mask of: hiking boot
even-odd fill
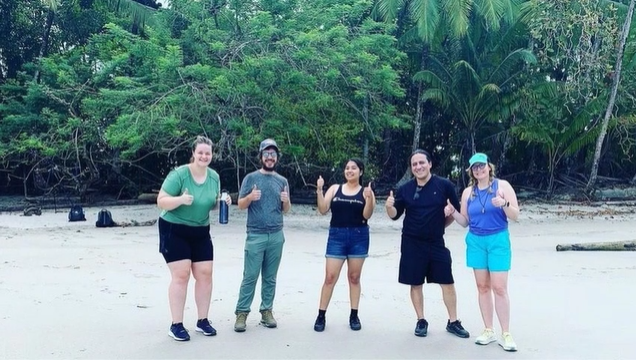
[[[170,336],[174,339],[178,341],[189,341],[190,337],[188,332],[183,325],[183,323],[179,322],[181,323],[173,323],[170,328],[169,335]]]
[[[213,328],[207,318],[205,318],[197,321],[196,327],[196,331],[201,333],[206,336],[214,336],[218,333],[214,327]]]
[[[517,346],[510,333],[505,331],[502,335],[502,339],[499,343],[502,348],[506,351],[513,352],[517,351]]]
[[[260,311],[262,315],[262,317],[260,323],[261,324],[268,328],[275,328],[277,327],[277,323],[273,316],[273,314],[271,310],[262,310],[264,311]]]
[[[360,330],[361,328],[361,324],[359,319],[358,316],[353,316],[355,317],[350,317],[349,324],[351,329],[355,331]]]
[[[237,332],[244,332],[246,329],[246,321],[248,314],[247,312],[237,312],[236,315],[236,319],[234,327],[234,331]]]
[[[481,345],[487,345],[497,340],[495,333],[492,329],[488,328],[486,328],[480,336],[479,336],[475,339],[475,343]]]
[[[316,320],[314,325],[314,329],[316,332],[320,332],[324,331],[326,324],[326,319],[327,318],[318,316]]]
[[[451,323],[449,319],[446,328],[447,331],[461,338],[469,338],[470,335],[468,331],[465,330],[461,324],[461,322],[459,319]]]
[[[428,322],[424,319],[422,318],[417,321],[416,327],[414,333],[416,336],[421,337],[426,337],[427,335]]]

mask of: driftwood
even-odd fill
[[[125,221],[121,222],[116,222],[115,225],[117,227],[125,227],[146,226],[152,226],[156,224],[157,223],[157,219],[152,219],[154,220],[144,221],[140,222],[135,220],[132,220],[128,222]]]
[[[25,216],[31,216],[35,215],[40,216],[42,213],[41,207],[35,206],[29,206],[24,209],[23,214]]]
[[[556,245],[556,251],[636,251],[636,239],[631,241],[605,242],[583,243]]]
[[[138,196],[138,200],[141,202],[146,203],[156,203],[158,195],[158,193],[143,193]],[[238,204],[238,192],[234,193],[228,193],[231,197],[234,204]],[[313,202],[315,203],[315,198],[314,196]]]
[[[138,200],[145,203],[156,203],[158,195],[158,193],[143,193],[138,196]]]

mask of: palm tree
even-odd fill
[[[421,97],[423,101],[429,101],[442,108],[446,116],[456,121],[463,129],[463,133],[466,137],[466,146],[471,154],[477,151],[476,138],[478,132],[486,122],[503,122],[509,119],[520,106],[521,87],[519,78],[523,73],[527,64],[536,62],[536,58],[529,49],[513,48],[519,41],[518,32],[520,24],[516,22],[515,26],[503,28],[496,32],[485,31],[478,24],[474,24],[472,33],[448,46],[445,54],[450,60],[445,62],[434,56],[431,57],[431,68],[414,74],[414,80],[423,82],[427,87]]]
[[[521,0],[378,0],[374,12],[385,20],[393,20],[397,18],[398,27],[397,32],[403,39],[416,37],[421,41],[420,58],[420,72],[427,70],[432,45],[444,38],[461,39],[469,32],[472,17],[480,18],[488,29],[498,30],[502,23],[511,22],[515,19]],[[417,85],[417,98],[412,149],[414,150],[419,147],[421,130],[425,103],[423,82]],[[409,178],[408,169],[402,179]],[[403,29],[412,24],[412,29]]]
[[[559,164],[565,157],[573,155],[593,143],[598,134],[598,127],[589,127],[590,121],[603,107],[602,97],[598,97],[585,104],[582,108],[578,108],[573,112],[568,103],[566,93],[561,89],[565,84],[552,81],[543,81],[535,84],[525,95],[522,102],[524,118],[520,123],[514,126],[513,131],[521,140],[539,146],[546,155],[548,174],[547,194],[550,198],[554,190],[556,170]],[[615,122],[609,125],[615,126]]]

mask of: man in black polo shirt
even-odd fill
[[[415,336],[423,337],[427,335],[428,323],[424,316],[423,282],[441,284],[443,299],[449,315],[446,330],[459,337],[468,338],[469,334],[462,326],[457,317],[457,301],[452,272],[450,251],[445,246],[444,238],[445,228],[453,222],[450,207],[446,208],[447,202],[451,203],[455,209],[459,209],[460,204],[453,185],[448,179],[431,174],[432,163],[430,153],[418,149],[411,155],[409,164],[414,178],[398,188],[395,195],[391,192],[386,201],[386,213],[392,219],[397,221],[405,212],[401,240],[401,255],[399,269],[399,283],[410,285],[410,295],[418,319],[415,330]]]

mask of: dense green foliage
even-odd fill
[[[257,168],[256,146],[264,137],[275,137],[282,149],[280,172],[289,178],[293,193],[309,192],[320,174],[330,183],[342,181],[342,162],[355,155],[366,160],[368,173],[384,191],[408,174],[407,158],[415,146],[434,153],[434,171],[465,185],[465,161],[475,151],[485,151],[498,167],[499,174],[518,187],[544,191],[548,195],[559,189],[582,188],[590,168],[600,121],[607,105],[620,32],[627,6],[620,1],[562,0],[208,0],[204,1],[172,0],[166,8],[151,0],[58,0],[36,1],[1,0],[0,7],[0,152],[1,192],[20,193],[30,197],[54,192],[89,197],[93,192],[127,198],[157,189],[170,168],[188,161],[192,137],[204,133],[216,143],[213,167],[219,171],[227,188],[236,191],[244,174]],[[630,34],[627,41],[617,101],[599,168],[600,182],[627,183],[636,179],[636,161],[633,157],[636,43]]]

